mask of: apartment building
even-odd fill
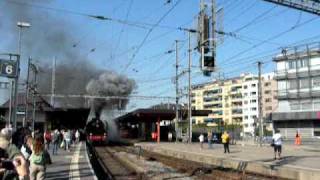
[[[202,84],[193,86],[192,95],[192,108],[199,110],[201,109],[208,110],[212,110],[212,112],[209,116],[205,117],[199,117],[195,118],[195,123],[206,123],[210,126],[211,124],[215,125],[219,124],[223,122],[227,124],[242,124],[242,78],[237,77],[235,78],[229,79],[221,81],[215,81],[211,83]]]
[[[265,123],[267,130],[271,131],[273,130],[272,121],[270,121],[270,118],[268,118],[271,113],[277,110],[278,105],[277,94],[277,82],[274,78],[274,73],[267,73],[269,74],[264,74],[262,77],[262,115],[264,119],[263,119]]]
[[[258,77],[255,75],[250,74],[243,76],[243,81],[242,85],[243,91],[242,90],[243,96],[243,100],[242,98],[243,104],[243,126],[245,135],[249,135],[254,136],[254,134],[255,128],[257,124],[257,120],[259,113],[258,102],[259,104],[258,93]]]
[[[223,119],[223,103],[222,94],[223,90],[220,83],[218,81],[214,81],[216,82],[193,86],[192,95],[192,108],[198,110],[212,110],[212,114],[208,116],[204,117],[198,117],[194,118],[196,124],[203,123],[210,125],[221,123]]]
[[[309,45],[297,47],[290,49],[283,50],[282,54],[278,55],[273,59],[277,66],[275,77],[277,81],[278,89],[278,108],[276,112],[272,114],[271,118],[273,122],[274,127],[280,130],[284,137],[289,138],[294,138],[297,131],[302,135],[302,138],[313,138],[320,135],[320,113],[319,115],[320,107],[320,44],[309,44]]]
[[[233,124],[242,125],[244,133],[253,137],[255,128],[257,124],[257,119],[259,114],[258,101],[258,78],[256,75],[248,74],[241,74],[241,76],[230,79],[222,80],[204,84],[193,86],[192,97],[192,108],[199,110],[203,109],[208,110],[212,110],[212,114],[206,117],[199,117],[195,118],[195,123],[205,123],[208,125],[216,125],[222,122],[229,124]],[[263,75],[262,88],[265,94],[262,94],[263,100],[267,102],[262,104],[262,109],[266,109],[269,111],[263,111],[264,115],[274,110],[276,105],[274,97],[274,94],[276,90],[275,82],[272,74]]]

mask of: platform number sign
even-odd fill
[[[11,78],[15,78],[17,75],[17,68],[16,61],[0,60],[0,66],[1,72],[0,76],[3,76]]]

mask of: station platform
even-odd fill
[[[274,154],[273,147],[266,145],[261,147],[258,145],[230,145],[230,154],[224,154],[223,145],[219,144],[213,144],[213,149],[209,149],[207,144],[204,144],[204,148],[200,150],[200,143],[194,143],[190,144],[184,143],[174,143],[162,142],[160,143],[135,143],[135,146],[139,146],[144,150],[178,158],[202,163],[227,168],[231,168],[240,171],[246,171],[271,176],[275,176],[290,179],[302,179],[315,180],[320,178],[320,146],[311,146],[303,145],[299,146],[289,145],[283,145],[282,150],[282,158],[279,160],[274,160]]]
[[[57,155],[52,155],[51,153],[51,149],[49,149],[52,161],[52,164],[47,166],[46,174],[46,178],[44,179],[51,180],[64,180],[68,179],[79,180],[95,180],[97,179],[92,168],[86,151],[86,147],[84,142],[81,142],[71,147],[70,152],[68,152],[62,149],[59,149]]]

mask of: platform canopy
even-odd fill
[[[117,118],[114,120],[117,121],[119,123],[134,122],[132,123],[143,122],[156,122],[158,119],[163,120],[173,120],[175,117],[175,110],[171,109],[138,109],[136,110],[131,112]],[[211,112],[212,111],[206,110],[192,110],[192,115],[195,116],[208,116]],[[182,113],[184,118],[186,111],[181,111],[180,114]]]

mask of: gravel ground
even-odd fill
[[[176,170],[159,162],[146,159],[144,157],[140,157],[140,158],[136,155],[124,152],[117,152],[115,155],[122,158],[125,158],[136,166],[135,168],[136,168],[143,171],[144,177],[146,177],[146,179],[157,180],[169,179],[182,180],[191,180],[196,179],[185,173],[180,173]]]

